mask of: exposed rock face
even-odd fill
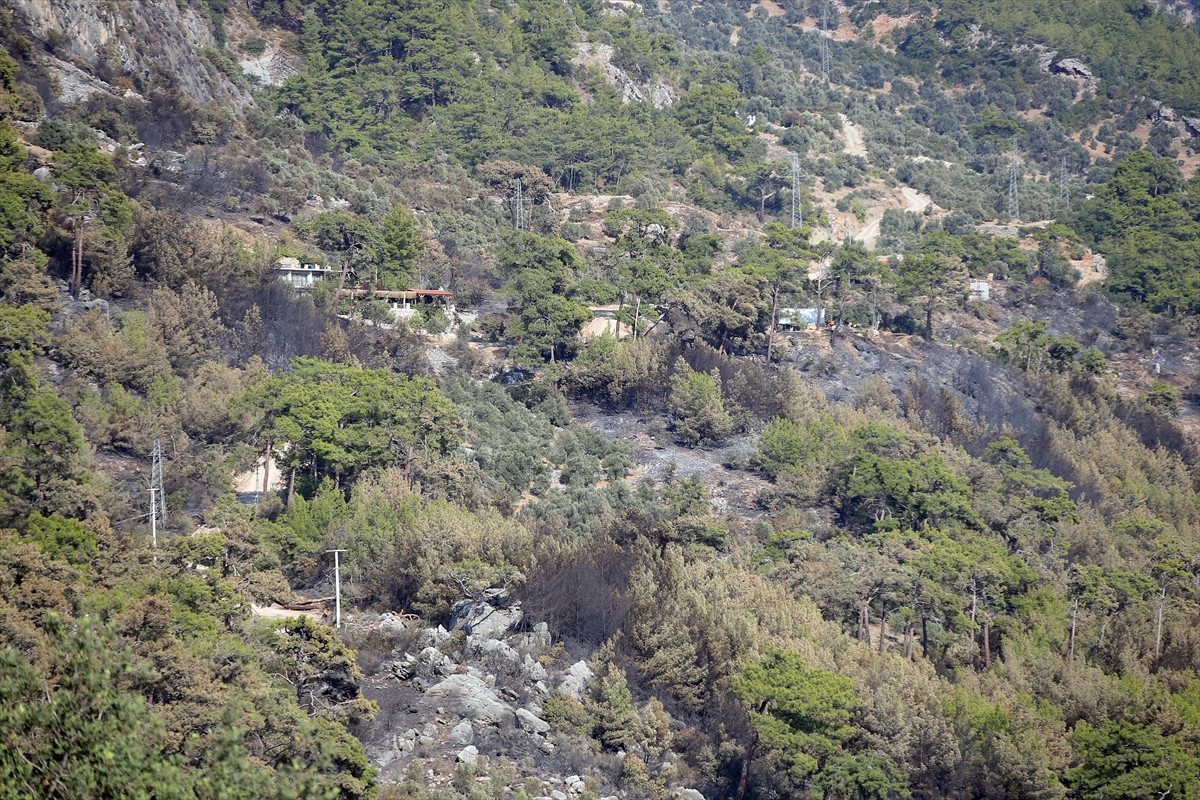
[[[649,102],[657,109],[672,107],[678,98],[675,89],[659,80],[649,85],[640,84],[624,70],[612,62],[613,52],[612,46],[607,44],[582,42],[575,45],[577,54],[573,60],[575,64],[588,67],[596,67],[602,71],[607,81],[621,91],[622,102]]]
[[[198,54],[201,49],[218,47],[209,20],[190,4],[149,0],[129,0],[119,3],[90,0],[11,0],[17,26],[42,42],[52,42],[55,56],[45,59],[46,68],[60,78],[61,100],[72,101],[106,89],[106,84],[94,77],[107,71],[143,81],[156,72],[173,77],[186,95],[200,102],[221,102],[241,107],[251,102],[250,97]]]
[[[464,720],[454,727],[448,737],[448,741],[452,743],[468,745],[474,740],[474,728],[472,724],[469,720]]]
[[[579,800],[589,797],[617,800],[624,752],[596,754],[580,746],[580,740],[555,693],[588,700],[595,677],[583,650],[568,648],[568,642],[555,642],[547,624],[539,621],[527,631],[499,638],[451,633],[441,627],[397,631],[393,649],[374,665],[361,686],[364,695],[379,704],[379,714],[354,726],[385,785],[401,782],[418,762],[430,787],[448,784],[461,764],[473,764],[482,776],[501,767],[520,780],[536,776],[543,789],[534,799]],[[664,775],[664,789],[654,796],[672,800],[703,800],[703,795],[662,771],[680,756],[666,751],[658,771]],[[370,625],[382,631],[389,623],[381,618]]]
[[[577,699],[581,699],[590,682],[594,679],[595,675],[589,666],[585,661],[578,661],[570,668],[562,679],[558,687],[560,693]]]
[[[265,51],[258,57],[243,59],[240,63],[242,70],[248,75],[265,84],[275,86],[281,85],[290,76],[299,72],[300,66],[300,59],[287,54],[275,43],[270,43]]]
[[[1071,75],[1075,75],[1090,80],[1093,78],[1092,72],[1081,60],[1074,58],[1067,58],[1056,62],[1053,66],[1055,71]]]

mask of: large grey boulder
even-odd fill
[[[549,650],[553,643],[548,624],[544,622],[539,622],[533,626],[532,630],[521,635],[517,640],[517,646],[523,650],[538,656]]]
[[[403,660],[396,662],[392,665],[392,672],[398,679],[407,680],[416,677],[426,678],[443,677],[453,674],[456,670],[456,666],[452,660],[435,647],[425,647],[418,655],[407,654]]]
[[[447,739],[452,743],[466,745],[471,744],[474,738],[474,728],[469,720],[464,719],[457,725],[452,730]]]
[[[499,639],[505,636],[524,618],[519,602],[510,602],[507,593],[500,590],[489,590],[480,598],[464,600],[457,603],[452,607],[450,631],[460,630],[475,637]]]
[[[547,671],[542,664],[533,660],[528,654],[524,656],[523,664],[523,668],[526,679],[531,683],[536,683],[547,679],[548,675]]]
[[[468,651],[478,656],[489,668],[501,670],[511,670],[517,668],[521,663],[520,654],[502,640],[476,635],[470,635],[467,641],[467,647]]]
[[[550,729],[550,724],[526,708],[518,708],[515,713],[518,725],[524,730],[530,733],[537,734],[546,734]]]
[[[427,690],[424,696],[425,701],[482,725],[513,726],[516,718],[512,707],[502,701],[484,682],[469,674],[454,674]]]
[[[581,700],[588,686],[595,676],[593,672],[586,662],[581,660],[572,665],[560,681],[558,688],[560,692],[577,700]]]
[[[1060,73],[1082,77],[1086,79],[1093,79],[1093,74],[1087,65],[1079,59],[1073,58],[1067,58],[1056,62],[1053,66],[1054,70]]]
[[[436,628],[427,628],[422,631],[420,642],[423,647],[431,646],[438,647],[451,637],[452,634],[442,626],[440,625]]]

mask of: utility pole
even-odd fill
[[[803,215],[801,191],[799,155],[794,152],[790,154],[791,167],[790,174],[792,185],[791,210],[791,228],[803,227]]]
[[[340,628],[341,605],[340,596],[340,563],[339,554],[346,551],[343,549],[332,549],[325,552],[334,554],[335,568],[335,628]]]
[[[1020,219],[1019,196],[1019,185],[1020,177],[1018,157],[1015,136],[1012,141],[1012,154],[1009,165],[1008,213],[1011,220],[1016,221]]]
[[[153,481],[151,481],[149,493],[150,495],[150,510],[149,514],[151,527],[152,541],[152,551],[154,563],[157,563],[157,512],[156,489]]]

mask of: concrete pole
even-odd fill
[[[339,554],[346,550],[333,549],[325,552],[330,552],[334,554],[335,566],[335,628],[340,628],[340,615],[341,610],[340,593],[340,561]]]

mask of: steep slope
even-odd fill
[[[1187,59],[1149,41],[1194,42],[1194,35],[1138,4],[1095,3],[1129,42],[1128,64],[1087,11],[986,3],[651,3],[299,0],[246,6],[127,3],[94,6],[14,0],[0,72],[0,660],[17,679],[0,683],[0,776],[24,781],[30,796],[54,796],[57,740],[71,743],[75,796],[154,795],[303,797],[508,798],[1035,797],[1192,796],[1200,785],[1197,409],[1200,223]],[[296,290],[279,280],[280,262],[326,277]],[[620,336],[579,337],[590,319]],[[163,491],[147,454],[162,449]]]

